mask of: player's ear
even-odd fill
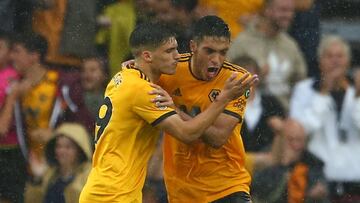
[[[142,55],[143,60],[147,62],[151,62],[152,60],[152,53],[150,51],[144,50],[146,51],[143,51],[141,55]]]
[[[191,52],[194,52],[197,48],[197,44],[194,40],[190,40],[190,48]]]

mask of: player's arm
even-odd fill
[[[227,110],[220,114],[219,116],[216,120],[213,125],[212,125],[207,129],[202,137],[203,142],[214,148],[218,148],[222,147],[225,143],[227,143],[229,137],[231,136],[234,129],[239,122],[241,122],[241,116],[239,112],[237,111],[233,111]],[[254,83],[244,83],[242,84],[243,92],[244,93],[252,87],[256,81],[252,82]]]
[[[214,123],[214,124],[209,127],[205,132],[201,138],[202,138],[203,142],[209,145],[214,148],[219,148],[223,146],[227,141],[239,121],[236,117],[223,113],[219,115],[219,116]]]
[[[209,145],[214,148],[219,148],[227,142],[227,140],[232,133],[236,125],[239,121],[236,117],[223,113],[221,113],[212,125],[206,129],[204,133],[201,137],[204,143],[208,144]],[[180,115],[183,120],[190,120],[192,117],[184,112],[179,110],[177,110],[178,115]]]
[[[238,80],[235,79],[236,75],[234,73],[227,81],[223,90],[220,94],[214,101],[206,110],[190,120],[182,119],[178,114],[170,116],[160,122],[158,126],[181,141],[186,143],[190,143],[199,138],[211,124],[213,124],[220,114],[222,113],[229,102],[237,98],[243,94],[243,83],[250,84],[258,80],[256,76],[249,77],[248,73],[243,76]]]

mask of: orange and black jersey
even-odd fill
[[[242,140],[240,134],[240,130],[245,111],[246,104],[249,93],[249,89],[239,98],[229,103],[225,109],[224,113],[236,117],[239,121],[225,145],[219,149],[215,149],[207,145],[200,140],[190,145],[185,144],[170,136],[166,135],[164,139],[164,176],[170,202],[210,202],[235,192],[241,191],[249,193],[250,176],[245,167],[245,153]],[[175,75],[162,75],[160,79],[160,85],[172,96],[174,103],[184,111],[193,116],[205,110],[222,90],[226,80],[229,78],[234,71],[239,72],[239,77],[248,72],[241,67],[225,62],[218,74],[212,81],[204,81],[196,79],[191,72],[190,62],[191,58],[191,54],[183,54],[179,61]]]
[[[157,108],[150,100],[155,96],[147,94],[152,88],[149,83],[149,79],[139,70],[132,68],[123,67],[122,71],[116,74],[109,83],[106,89],[104,102],[100,109],[96,127],[96,145],[93,160],[92,168],[86,184],[81,194],[80,199],[80,203],[91,202],[141,202],[142,195],[141,191],[146,177],[147,163],[155,148],[158,140],[159,130],[154,126],[169,116],[175,114],[174,110],[170,108]]]

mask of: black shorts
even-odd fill
[[[1,165],[0,174],[0,199],[6,199],[10,200],[15,203],[19,202],[23,202],[23,198],[25,183],[27,175],[26,163],[21,152],[19,148],[15,148],[13,149],[0,149],[0,167]]]
[[[252,202],[251,199],[250,195],[244,192],[236,192],[217,200],[212,202],[213,203],[250,203]]]

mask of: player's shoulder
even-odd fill
[[[237,72],[243,74],[245,74],[249,72],[244,68],[235,64],[231,63],[227,61],[224,61],[222,68],[227,71],[232,72]]]
[[[117,74],[115,76],[121,77],[122,80],[127,84],[134,86],[141,86],[149,83],[150,82],[150,78],[144,74],[141,70],[137,69],[134,65],[126,65],[128,66],[122,67],[122,70]]]

